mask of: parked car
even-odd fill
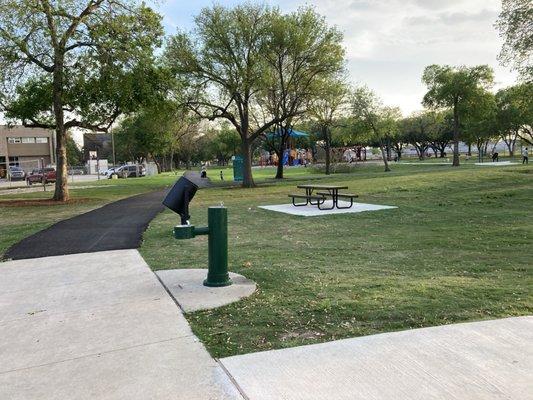
[[[112,174],[117,174],[119,178],[140,177],[142,177],[146,175],[146,170],[144,166],[142,165],[125,165],[115,169],[115,170]],[[111,178],[111,174],[109,175]]]
[[[70,167],[68,170],[68,174],[71,175],[84,175],[85,173],[85,169],[82,167]]]
[[[115,167],[111,167],[106,170],[102,173],[105,176],[110,177],[116,170],[120,168],[121,167],[117,166]]]
[[[12,181],[19,180],[23,180],[26,178],[26,174],[23,169],[17,166],[9,166],[9,172],[10,178]]]
[[[56,181],[56,172],[54,168],[45,168],[43,169],[34,169],[31,173],[27,175],[26,180],[28,185],[32,185],[34,183],[42,183],[46,184],[47,183]]]

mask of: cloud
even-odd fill
[[[500,0],[306,0],[269,0],[270,4],[277,5],[284,11],[292,11],[305,4],[313,5],[319,13],[325,16],[330,24],[335,25],[344,32],[349,71],[352,81],[365,83],[383,97],[388,104],[400,106],[405,113],[421,108],[420,102],[425,90],[420,78],[424,67],[431,64],[473,65],[488,64],[494,68],[498,86],[511,85],[517,76],[499,65],[496,58],[501,48],[501,41],[493,25],[500,10]],[[212,0],[187,1],[183,0],[168,0],[163,10],[170,34],[175,32],[175,26],[187,29],[191,28],[193,16],[203,7],[213,4]],[[230,6],[243,1],[236,0],[218,0],[222,4]]]
[[[312,3],[321,14],[325,15],[329,23],[336,25],[344,32],[349,71],[352,79],[366,84],[377,91],[386,101],[399,106],[407,113],[421,107],[420,101],[425,91],[420,79],[424,67],[430,64],[474,65],[487,64],[495,68],[497,81],[504,85],[512,84],[516,78],[514,74],[499,66],[496,59],[501,47],[501,41],[493,25],[500,10],[500,0],[378,0],[372,1],[362,0],[342,1],[334,0],[321,0]]]

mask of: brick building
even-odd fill
[[[19,166],[27,172],[39,166],[42,158],[45,165],[55,164],[55,131],[38,128],[29,128],[21,126],[12,126],[0,125],[0,170],[6,170],[8,165]]]

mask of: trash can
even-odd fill
[[[234,181],[237,182],[242,182],[243,180],[244,164],[244,160],[242,156],[239,155],[234,157],[233,162],[233,167]]]

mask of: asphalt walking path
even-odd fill
[[[161,204],[166,191],[156,191],[120,200],[91,211],[57,223],[39,232],[24,239],[10,248],[3,258],[14,260],[44,257],[59,255],[85,253],[123,249],[132,249],[140,247],[142,235],[149,223],[165,207]]]

